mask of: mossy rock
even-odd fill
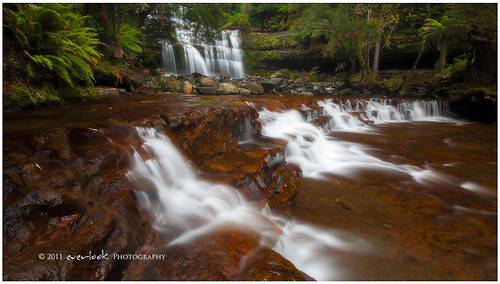
[[[177,92],[181,83],[181,82],[176,79],[174,75],[169,77],[155,77],[152,79],[153,87],[165,92]]]

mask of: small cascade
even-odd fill
[[[179,51],[175,50],[170,43],[165,43],[162,56],[163,60],[163,67],[167,73],[182,74],[190,74],[196,72],[206,75],[212,75],[224,73],[228,74],[233,78],[241,78],[245,76],[245,71],[243,63],[243,52],[241,48],[241,33],[237,30],[225,30],[220,33],[219,38],[212,42],[208,42],[195,37],[194,29],[187,24],[181,17],[177,17],[173,21],[177,23],[176,34],[177,43],[182,47]]]
[[[308,112],[304,115],[297,110],[290,110],[282,113],[269,111],[265,109],[261,110],[259,118],[263,123],[262,135],[287,140],[286,155],[286,161],[300,165],[305,177],[321,178],[327,173],[348,176],[355,176],[358,169],[377,169],[406,175],[421,183],[438,178],[434,172],[411,165],[397,165],[377,158],[367,153],[367,149],[363,145],[347,142],[335,141],[329,134],[338,131],[369,131],[372,123],[402,122],[412,120],[450,121],[448,119],[440,115],[443,106],[435,101],[404,101],[377,99],[334,102],[331,98],[317,103],[323,110],[323,116],[329,117],[329,121],[323,125],[314,124],[317,114]]]
[[[168,245],[187,243],[201,234],[214,230],[220,229],[229,224],[236,224],[249,229],[258,234],[261,245],[272,248],[290,260],[296,262],[296,266],[318,280],[341,279],[341,270],[335,268],[335,264],[323,249],[351,251],[369,248],[367,243],[344,232],[330,230],[273,215],[267,205],[261,210],[248,201],[233,188],[225,185],[215,184],[198,178],[189,164],[166,136],[151,128],[136,128],[143,141],[142,151],[135,152],[135,168],[126,175],[143,191],[136,192],[137,200],[150,210],[153,225],[160,235],[168,241]]]

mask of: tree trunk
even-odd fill
[[[445,68],[446,63],[447,47],[447,42],[446,40],[442,40],[441,42],[439,51],[440,51],[439,59],[437,69],[437,73],[442,74]]]
[[[363,82],[366,78],[367,76],[369,80],[373,80],[373,76],[369,68],[369,67],[364,59],[361,48],[359,48],[358,47],[357,52],[362,70],[363,77],[361,81]]]
[[[474,59],[471,67],[470,76],[468,83],[472,85],[487,85],[496,83],[497,79],[497,48],[496,43],[490,42],[481,42],[477,41],[473,43],[473,53]]]
[[[373,69],[372,67],[374,77],[377,78],[379,74],[379,60],[380,56],[381,40],[382,32],[383,24],[382,26],[383,10],[383,4],[379,4],[378,9],[378,21],[379,21],[377,29],[377,36],[375,44],[375,49],[373,63]]]
[[[415,71],[421,58],[423,54],[425,45],[427,38],[425,37],[422,42],[421,48],[416,60],[413,66],[412,71],[412,72]]]
[[[376,79],[378,77],[379,73],[379,62],[380,54],[381,38],[381,34],[382,32],[380,27],[379,25],[379,29],[377,37],[375,44],[374,58],[373,61],[373,75]]]

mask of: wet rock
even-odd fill
[[[253,266],[246,280],[251,281],[302,281],[309,280],[304,277],[300,271],[289,261],[283,257],[279,254],[268,248],[263,248],[259,254],[259,258]]]
[[[9,134],[9,139],[4,140],[4,146],[10,153],[4,163],[4,260],[3,280],[50,280],[119,279],[119,275],[124,268],[123,264],[108,260],[74,260],[65,258],[69,256],[95,254],[104,248],[108,253],[133,252],[142,240],[142,230],[133,198],[128,190],[135,188],[125,180],[123,166],[117,153],[127,156],[131,150],[122,151],[114,148],[106,137],[96,128],[71,128],[16,139],[15,135]],[[60,259],[50,258],[49,254],[59,254],[65,257]],[[13,159],[21,156],[14,154],[18,151],[27,154],[17,161]],[[23,143],[34,146],[25,147]],[[130,143],[124,149],[130,149]]]
[[[264,94],[264,88],[260,85],[256,83],[252,82],[250,83],[249,83],[242,85],[243,88],[248,89],[251,93],[253,95],[260,95]]]
[[[199,84],[201,88],[202,87],[210,87],[217,88],[217,84],[214,79],[213,79],[209,77],[202,77]]]
[[[206,95],[218,95],[218,89],[214,87],[197,87],[196,90],[199,94]]]
[[[221,73],[219,76],[220,80],[230,80],[230,75],[226,73]]]
[[[239,90],[239,94],[242,96],[247,97],[251,96],[252,94],[250,90],[244,88],[240,88]]]
[[[304,96],[313,96],[315,95],[311,92],[305,91],[303,92],[301,92],[297,95]]]
[[[182,83],[181,84],[179,87],[179,91],[180,93],[184,93],[188,94],[192,93],[193,89],[193,85],[190,82],[186,81]]]
[[[139,260],[131,262],[124,276],[124,280],[161,280],[190,281],[197,280],[212,281],[235,280],[244,280],[245,275],[241,268],[241,265],[247,255],[259,247],[259,239],[257,234],[237,226],[228,224],[225,228],[219,231],[203,233],[186,243],[171,245],[163,249],[153,251],[146,249],[139,252],[148,254],[155,253],[165,255],[165,259],[152,262],[154,263]]]
[[[147,261],[141,260],[132,260],[124,275],[123,280],[139,280],[210,281],[218,281],[229,280],[233,281],[252,280],[256,281],[273,280],[304,280],[303,274],[296,269],[294,265],[277,253],[266,247],[261,246],[262,241],[256,232],[235,224],[227,223],[219,228],[199,234],[184,242],[171,244],[163,248],[155,249],[146,247],[135,254],[155,254],[164,255],[163,259]],[[270,222],[267,229],[271,235],[273,230],[276,237],[282,232]]]
[[[261,85],[263,88],[265,92],[270,92],[274,90],[276,90],[281,86],[283,85],[284,79],[282,78],[271,78],[273,79],[269,79],[262,82]]]
[[[194,78],[200,78],[204,76],[203,74],[196,72],[195,72],[190,75]]]
[[[239,93],[238,90],[238,89],[235,85],[228,83],[219,83],[218,92],[219,93],[223,95],[234,95]]]
[[[351,96],[349,95],[354,95],[354,91],[350,88],[346,88],[340,91],[340,95]]]

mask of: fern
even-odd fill
[[[48,84],[55,85],[59,84],[60,88],[69,87],[73,88],[78,81],[91,86],[94,80],[92,69],[102,55],[95,49],[100,43],[94,30],[83,25],[85,18],[75,14],[70,9],[70,5],[66,4],[48,3],[50,4],[16,4],[19,11],[4,10],[5,20],[5,26],[11,30],[23,49],[19,52],[25,56],[27,63],[25,73],[32,82],[26,82],[30,84],[36,83],[41,86]]]
[[[141,31],[133,27],[126,23],[122,23],[120,26],[120,30],[122,34],[121,37],[121,41],[120,43],[122,47],[135,52],[139,53],[143,52],[141,46],[145,44],[144,43],[140,38],[141,34],[142,35]]]

